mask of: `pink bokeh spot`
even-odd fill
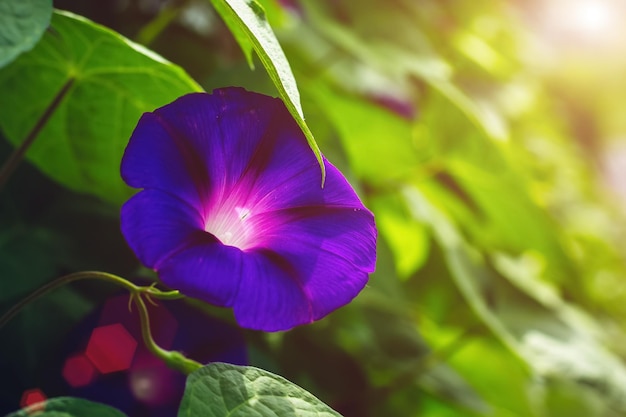
[[[95,328],[92,333],[87,346],[86,355],[96,368],[103,374],[111,373],[128,369],[132,362],[137,345],[137,341],[133,337],[121,324],[116,323]]]
[[[47,400],[47,396],[43,393],[42,389],[37,388],[25,390],[21,398],[20,405],[22,408],[31,407],[37,404],[36,409],[31,411],[43,411],[45,408],[45,401]]]
[[[90,360],[83,354],[78,354],[68,358],[65,362],[62,372],[63,377],[70,386],[75,387],[80,387],[88,385],[91,383],[96,375],[96,369]]]
[[[175,400],[177,395],[182,395],[182,392],[177,385],[177,371],[166,366],[164,362],[148,353],[139,354],[135,362],[129,372],[129,383],[132,394],[139,401],[152,407],[163,405]]]

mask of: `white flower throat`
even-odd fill
[[[211,233],[225,245],[237,247],[242,250],[247,248],[251,237],[251,225],[247,224],[251,216],[251,211],[249,208],[237,206],[233,207],[227,204],[219,208],[214,212],[210,214],[205,225],[205,231]]]

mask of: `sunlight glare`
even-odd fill
[[[618,17],[620,11],[615,3],[610,0],[554,0],[545,4],[544,23],[552,34],[567,41],[581,41],[595,43],[604,43],[611,40],[619,27]]]
[[[581,32],[592,36],[596,36],[601,34],[613,25],[612,11],[607,1],[595,0],[585,0],[572,5],[572,19],[570,22],[572,29],[577,29]]]

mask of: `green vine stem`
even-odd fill
[[[45,125],[69,90],[76,79],[71,76],[62,87],[45,110],[19,147],[17,147],[0,169],[0,189],[3,187],[24,157],[26,152],[32,144],[41,130]]]
[[[140,292],[132,295],[134,303],[138,307],[141,323],[142,337],[147,348],[156,356],[161,359],[171,367],[187,375],[203,366],[201,364],[184,356],[184,355],[179,352],[166,350],[157,345],[152,336],[151,331],[148,310]]]
[[[148,311],[143,296],[150,302],[152,298],[170,300],[185,297],[177,291],[161,291],[152,284],[148,286],[138,286],[123,278],[109,273],[97,271],[82,271],[63,276],[39,288],[16,304],[0,317],[0,329],[12,319],[27,305],[44,295],[60,287],[75,281],[87,279],[96,279],[111,282],[128,290],[131,295],[131,299],[137,307],[141,323],[142,337],[146,346],[153,354],[161,359],[169,366],[184,373],[188,374],[201,367],[201,364],[184,356],[179,352],[166,350],[157,345],[152,336]]]
[[[187,4],[189,0],[181,0],[183,1],[167,2],[155,18],[142,27],[135,39],[135,41],[145,46],[148,46],[153,43],[158,36],[176,19]]]

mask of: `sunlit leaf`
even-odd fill
[[[394,24],[404,23],[403,29],[411,33],[411,37],[402,34],[403,42],[392,42],[384,36],[367,36],[370,31],[368,25],[375,25],[374,21],[364,18],[365,22],[360,22],[363,26],[354,31],[321,13],[319,2],[311,1],[305,3],[308,12],[314,20],[315,28],[321,32],[334,46],[365,65],[368,69],[396,79],[407,79],[418,78],[444,97],[453,106],[460,110],[474,126],[489,137],[499,140],[506,140],[506,132],[502,130],[497,117],[474,100],[453,81],[453,68],[443,57],[439,55],[421,31],[419,26],[407,19],[405,10],[395,8],[384,8],[387,18],[394,19]],[[398,30],[384,32],[384,34],[405,32]],[[367,7],[360,7],[355,10],[366,11]],[[350,84],[350,79],[338,81]]]
[[[397,270],[400,277],[406,279],[424,264],[428,256],[429,243],[430,235],[424,226],[407,213],[402,202],[392,196],[380,196],[372,200],[371,209],[375,212],[377,225],[379,232],[388,243],[393,253]]]
[[[313,84],[307,85],[307,92],[318,104],[320,108],[335,127],[346,150],[352,168],[357,175],[376,184],[383,184],[403,177],[413,170],[418,161],[417,154],[411,140],[411,123],[385,109],[364,100],[360,97],[339,92],[320,82]]]
[[[481,165],[477,163],[465,161],[461,157],[450,158],[448,164],[451,173],[463,190],[470,196],[482,213],[483,218],[475,218],[473,222],[468,222],[465,226],[475,230],[476,240],[492,246],[504,245],[511,250],[522,250],[526,248],[533,248],[555,264],[559,264],[560,274],[564,272],[565,256],[554,234],[554,227],[546,213],[539,208],[529,197],[523,182],[518,179],[513,172],[504,171],[497,175],[493,174],[498,165],[487,162]],[[555,274],[554,280],[559,277]]]
[[[415,189],[407,189],[405,193],[408,203],[417,217],[430,224],[439,243],[443,248],[448,266],[457,285],[471,307],[489,329],[539,377],[548,381],[555,378],[571,380],[583,392],[589,391],[592,398],[600,396],[609,408],[626,412],[626,368],[616,355],[602,345],[602,330],[585,312],[562,301],[555,293],[544,290],[540,292],[526,290],[532,278],[522,276],[536,271],[501,260],[497,263],[502,271],[513,276],[510,282],[488,265],[485,255],[464,241],[447,218],[434,207]],[[535,277],[535,285],[542,285]]]
[[[119,177],[119,166],[122,154],[132,131],[142,113],[164,105],[181,95],[201,89],[182,69],[122,37],[117,33],[77,16],[63,12],[54,12],[50,29],[37,46],[0,71],[0,126],[8,140],[18,147],[58,93],[64,89],[65,95],[27,153],[27,158],[51,178],[74,190],[95,195],[103,199],[118,204],[132,193]]]
[[[489,416],[507,417],[520,416],[535,416],[532,399],[525,395],[532,377],[526,365],[514,354],[497,340],[486,335],[468,336],[465,345],[452,355],[448,361],[448,365],[464,378],[490,407],[490,413],[485,414]]]

